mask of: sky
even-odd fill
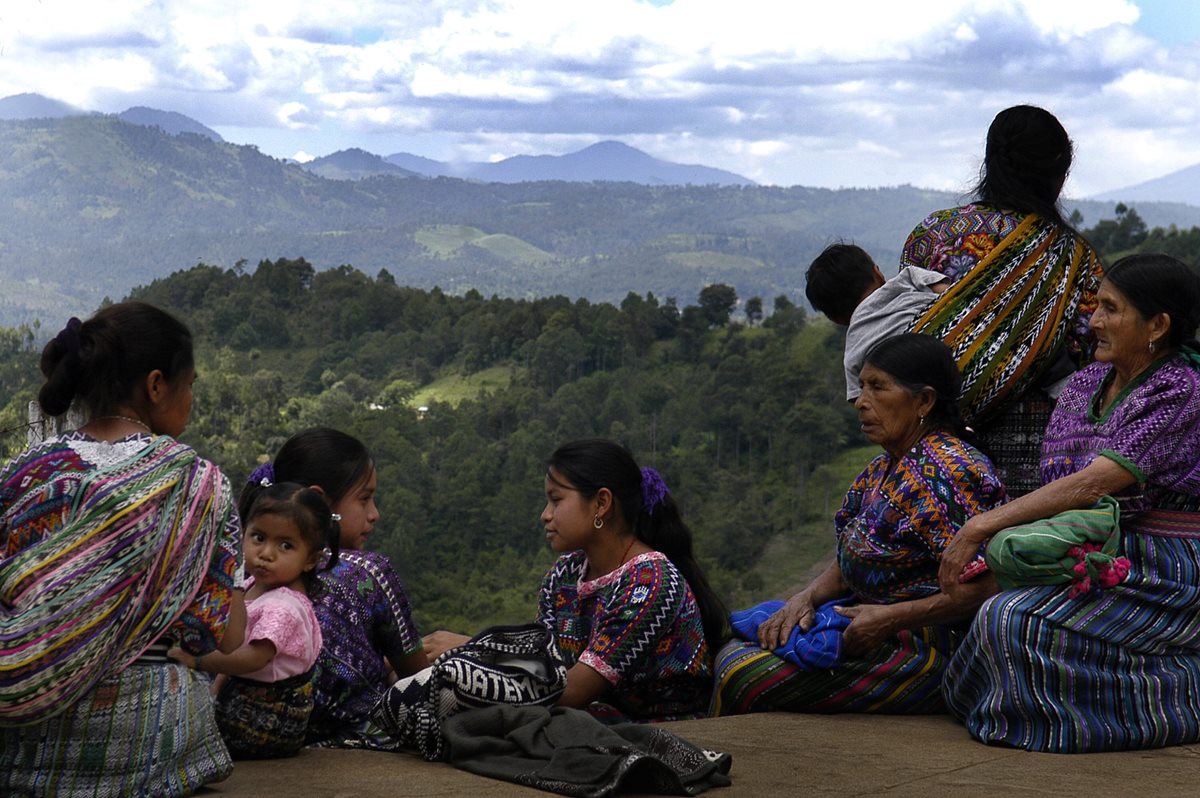
[[[976,178],[987,126],[998,111],[1021,102],[1043,106],[1059,116],[1076,144],[1076,162],[1065,193],[1079,198],[1141,182],[1200,162],[1200,3],[1188,0],[840,0],[298,0],[4,0],[0,7],[0,96],[33,91],[85,109],[113,114],[138,104],[185,113],[236,143],[253,144],[270,155],[303,160],[353,146],[383,155],[404,151],[440,160],[488,161],[523,154],[562,154],[613,138],[665,160],[724,168],[765,184],[831,187],[912,185],[964,192]]]

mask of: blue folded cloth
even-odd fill
[[[808,631],[801,631],[798,626],[794,627],[786,643],[772,652],[805,670],[827,669],[835,666],[841,661],[842,633],[853,620],[833,610],[835,606],[847,606],[857,603],[852,597],[829,601],[817,608],[814,622]],[[784,601],[775,600],[765,602],[748,609],[732,613],[730,619],[734,634],[741,639],[751,642],[758,642],[757,628],[784,605]]]

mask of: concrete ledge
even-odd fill
[[[946,796],[1200,796],[1200,745],[1133,752],[1080,755],[1039,754],[978,744],[948,716],[909,717],[852,715],[825,716],[772,713],[665,724],[666,728],[701,746],[733,754],[732,787],[707,792],[715,798],[769,798],[773,796],[911,796],[919,798]],[[231,779],[202,791],[200,795],[245,798],[300,796],[307,798],[406,798],[410,796],[548,796],[543,792],[471,775],[444,764],[426,762],[416,755],[308,749],[294,759],[238,763]]]

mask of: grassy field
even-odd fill
[[[529,264],[552,259],[553,255],[516,237],[504,234],[488,234],[477,228],[465,225],[432,225],[420,229],[414,235],[415,240],[432,254],[441,257],[449,256],[467,246],[475,246],[511,263]]]
[[[420,229],[414,235],[415,240],[433,254],[440,257],[448,256],[470,243],[486,235],[482,230],[466,225],[432,225]]]
[[[534,263],[552,259],[553,255],[516,237],[504,234],[496,234],[483,236],[470,242],[471,246],[479,247],[498,257],[511,263]]]
[[[763,262],[755,258],[710,251],[697,251],[673,253],[666,255],[666,260],[672,263],[692,269],[714,269],[726,272],[751,271],[764,268]]]
[[[428,405],[433,402],[445,403],[455,406],[464,400],[476,398],[480,393],[487,393],[505,388],[512,382],[516,370],[509,366],[498,366],[467,375],[455,372],[444,375],[417,391],[409,401],[410,406],[417,407]]]

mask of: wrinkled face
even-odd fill
[[[165,400],[151,412],[150,423],[151,429],[156,433],[178,438],[184,431],[189,421],[193,403],[193,385],[197,376],[194,368],[181,371],[171,383]]]
[[[1149,322],[1143,318],[1135,307],[1106,279],[1101,281],[1097,294],[1097,308],[1091,317],[1089,325],[1096,339],[1095,360],[1112,363],[1119,369],[1146,362],[1150,357],[1148,345],[1152,337]]]
[[[862,431],[867,439],[891,452],[906,451],[916,440],[921,428],[920,418],[923,405],[928,404],[921,393],[914,393],[899,383],[889,374],[868,363],[860,371],[860,385],[862,392],[854,404],[858,414]]]
[[[304,573],[316,567],[321,551],[312,551],[302,537],[294,522],[288,517],[271,513],[263,513],[254,517],[247,525],[244,536],[244,549],[247,572],[255,578],[256,584],[268,589],[280,586],[292,586]]]
[[[379,518],[379,512],[375,500],[377,485],[377,470],[372,463],[368,468],[364,478],[349,490],[332,506],[332,512],[340,515],[340,546],[344,549],[363,549],[374,527]]]
[[[565,476],[551,468],[548,472],[544,484],[547,501],[540,518],[544,526],[547,540],[554,552],[565,553],[580,549],[592,541],[599,531],[593,526],[597,511],[595,499],[586,499],[570,482]]]

